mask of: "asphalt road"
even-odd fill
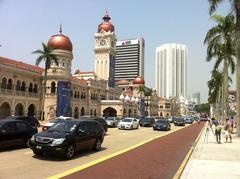
[[[133,146],[147,140],[160,135],[164,135],[181,129],[184,127],[178,127],[172,126],[172,130],[167,132],[159,131],[153,131],[152,128],[146,128],[142,127],[136,130],[119,130],[115,128],[110,128],[105,138],[104,142],[102,146],[102,150],[98,152],[81,152],[75,156],[72,160],[66,161],[56,157],[49,156],[37,157],[33,154],[31,150],[27,148],[1,151],[0,154],[0,179],[16,179],[20,178],[29,179],[47,178],[48,177],[71,169],[75,167],[80,166],[99,159],[110,155],[117,152]]]
[[[134,149],[100,163],[92,166],[83,170],[78,171],[64,177],[64,179],[73,179],[77,178],[92,179],[98,178],[99,179],[165,179],[169,179],[173,178],[189,150],[194,143],[202,128],[204,123],[199,124],[194,124],[186,128],[154,140]]]

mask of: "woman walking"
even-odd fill
[[[232,142],[232,135],[231,135],[233,130],[232,123],[232,121],[228,119],[227,118],[225,124],[224,128],[226,132],[226,136],[225,137],[226,141],[225,141],[227,144],[229,138],[230,142],[231,144]]]

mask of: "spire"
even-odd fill
[[[102,19],[106,22],[107,22],[112,18],[109,17],[108,10],[106,9],[104,17]]]
[[[62,24],[60,24],[60,28],[59,33],[62,34]]]

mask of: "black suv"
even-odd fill
[[[141,119],[140,118],[139,125],[144,127],[145,126],[152,127],[154,125],[155,121],[155,119],[150,117],[146,117]]]
[[[32,126],[33,127],[40,127],[40,123],[39,122],[35,117],[29,116],[10,116],[4,119],[17,120],[21,120],[26,122]]]
[[[104,130],[101,125],[97,122],[93,120],[86,120],[82,119],[82,120],[75,119],[73,120],[66,120],[55,123],[52,127],[47,130],[34,135],[29,142],[29,146],[33,151],[35,155],[41,155],[45,153],[61,154],[65,159],[71,159],[78,150],[91,148],[97,151],[101,150],[101,145],[104,139]]]
[[[183,117],[177,117],[175,118],[174,119],[174,125],[177,126],[185,126],[185,121]]]
[[[38,128],[34,128],[24,121],[19,120],[3,119],[5,120],[0,120],[0,148],[14,146],[23,145],[27,145],[29,140],[34,134],[38,132],[37,129]]]

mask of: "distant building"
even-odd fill
[[[192,96],[191,100],[194,105],[199,105],[201,103],[200,98],[200,92],[195,92],[197,93],[193,93]]]
[[[187,68],[188,50],[187,46],[180,44],[172,43],[170,44],[166,44],[162,45],[156,49],[156,61],[155,82],[155,89],[157,90],[157,94],[161,97],[169,98],[170,97],[175,97],[179,100],[181,96],[182,97],[187,100]]]
[[[138,76],[140,76],[144,78],[144,56],[145,42],[143,38],[138,38],[134,39],[122,40],[116,42],[116,48],[115,69],[115,79],[116,81],[123,80],[132,80],[136,78]]]

